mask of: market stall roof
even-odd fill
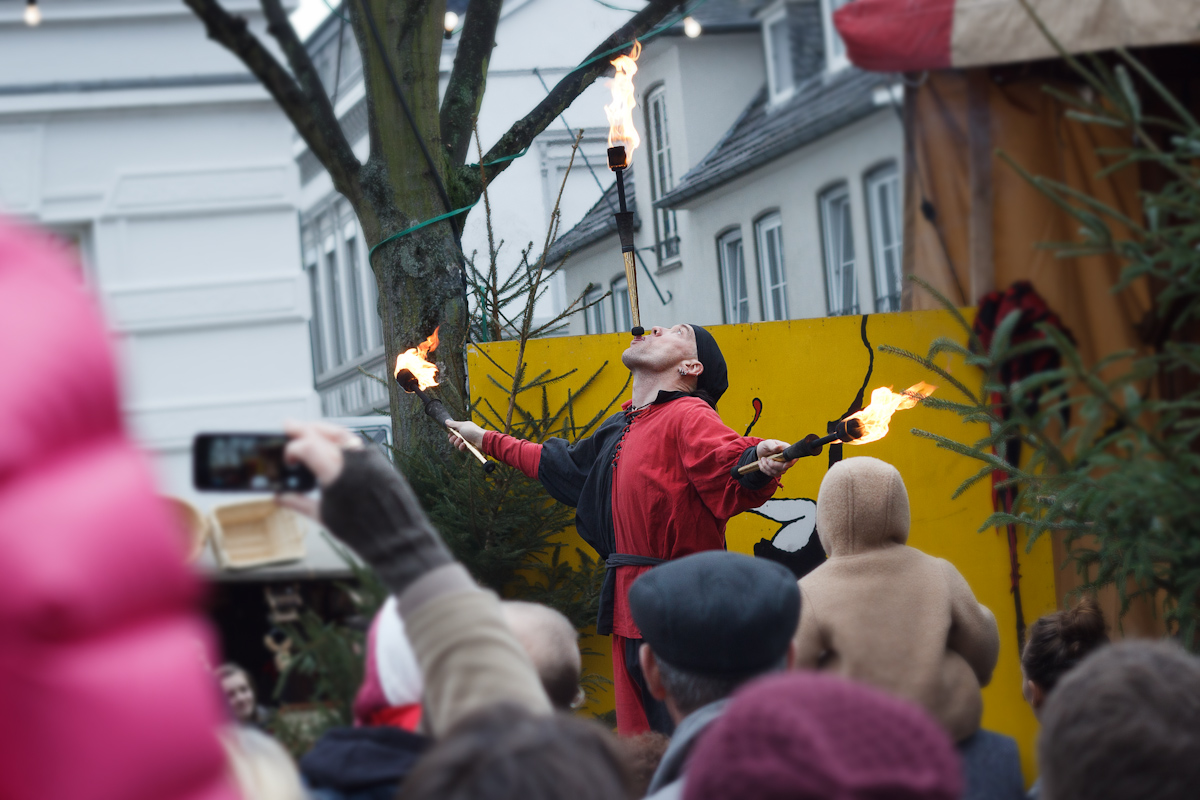
[[[838,10],[833,17],[851,62],[864,69],[879,72],[899,72],[966,67],[1028,61],[1056,57],[1056,51],[1039,30],[1019,0],[853,0]],[[1028,0],[1031,7],[1068,52],[1090,52],[1123,47],[1135,47],[1200,42],[1200,3],[1195,0]]]

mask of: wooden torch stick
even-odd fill
[[[625,272],[627,281],[632,322],[632,329],[641,329],[638,295],[635,258],[634,251],[624,251],[623,255]]]
[[[459,439],[467,448],[486,468],[490,463],[486,457],[475,447],[458,431],[452,428],[447,427],[446,429]]]

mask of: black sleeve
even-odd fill
[[[603,453],[605,444],[614,432],[623,422],[624,415],[620,413],[605,421],[594,435],[580,440],[572,444],[561,438],[552,438],[543,442],[539,465],[538,479],[553,498],[569,506],[577,508],[586,481],[594,466]]]
[[[737,476],[738,483],[744,488],[750,491],[757,491],[766,487],[773,479],[759,471],[755,471],[747,474]],[[751,446],[744,451],[737,464],[738,468],[757,461],[757,446]]]

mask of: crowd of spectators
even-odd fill
[[[123,430],[106,334],[89,302],[68,279],[62,258],[27,233],[0,223],[0,360],[21,383],[0,393],[0,639],[0,796],[14,800],[235,800],[545,800],[863,798],[1020,798],[1025,792],[1013,740],[982,729],[982,688],[991,681],[999,646],[995,621],[953,565],[909,547],[909,506],[904,484],[894,467],[870,457],[846,459],[829,470],[818,495],[818,531],[829,560],[799,581],[776,563],[721,551],[699,553],[654,567],[633,583],[628,603],[645,640],[638,653],[648,692],[665,705],[675,725],[673,737],[651,734],[621,740],[598,721],[580,715],[580,656],[574,628],[557,612],[534,604],[505,602],[477,585],[450,553],[400,473],[378,452],[347,431],[319,423],[291,426],[287,457],[310,467],[322,489],[318,518],[376,572],[392,596],[373,625],[356,726],[330,732],[298,765],[265,731],[251,681],[237,665],[211,668],[195,649],[213,650],[197,614],[198,582],[188,571],[144,463]],[[1037,797],[1047,800],[1185,799],[1200,787],[1200,662],[1172,641],[1108,641],[1105,619],[1091,600],[1035,621],[1021,657],[1023,692],[1039,720]]]

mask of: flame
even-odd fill
[[[609,148],[621,145],[626,148],[626,164],[631,164],[633,151],[640,145],[640,137],[633,123],[633,110],[636,106],[633,82],[633,77],[637,71],[636,61],[641,51],[640,42],[635,42],[631,54],[619,56],[611,62],[616,71],[614,78],[608,81],[612,96],[612,103],[604,106],[610,124],[608,143]]]
[[[871,402],[867,407],[851,415],[846,419],[857,419],[863,424],[864,436],[848,443],[858,446],[882,439],[888,433],[890,420],[895,411],[910,409],[934,392],[937,387],[924,382],[920,382],[899,393],[892,392],[890,387],[881,387],[874,390],[871,395]]]
[[[394,372],[395,376],[402,370],[408,370],[416,377],[420,389],[424,390],[438,385],[437,380],[438,367],[426,359],[427,354],[437,349],[439,342],[437,328],[432,335],[415,348],[410,348],[398,356]]]

